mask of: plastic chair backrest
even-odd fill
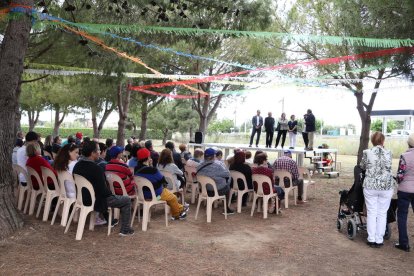
[[[211,185],[213,187],[214,193],[214,197],[218,196],[217,186],[216,185],[215,181],[211,178],[207,176],[199,175],[197,175],[197,181],[200,183],[201,187],[201,192],[202,196],[207,197],[208,197],[207,189],[207,185]]]
[[[289,187],[292,187],[292,178],[291,173],[285,170],[276,170],[274,171],[274,175],[275,179],[277,176],[279,179],[279,186],[282,187],[282,183],[284,187],[284,179],[287,178],[289,179],[290,185]]]
[[[34,189],[35,191],[40,190],[45,191],[43,186],[44,186],[42,181],[39,175],[34,169],[29,166],[25,167],[27,168],[28,176],[28,180],[29,178],[31,183],[31,179],[33,176],[36,180],[39,186],[39,189]],[[32,188],[33,190],[33,185],[32,184]]]
[[[126,191],[125,186],[121,178],[122,177],[120,177],[114,173],[109,172],[105,172],[106,178],[109,184],[109,187],[113,195],[114,194],[115,196],[115,183],[118,183],[121,188],[123,194],[121,195],[125,196],[128,196],[128,194]]]
[[[138,176],[134,176],[134,179],[136,184],[138,188],[138,197],[140,201],[145,201],[144,193],[143,191],[144,187],[148,188],[150,191],[152,196],[152,200],[156,200],[156,197],[153,185],[149,180],[143,177]]]
[[[230,170],[230,174],[233,180],[233,190],[239,190],[238,183],[238,179],[241,179],[243,181],[244,185],[245,188],[242,190],[248,190],[247,183],[245,176],[245,175],[240,172],[232,170]]]
[[[87,179],[80,175],[76,174],[74,174],[75,185],[77,190],[77,196],[76,198],[77,204],[83,206],[83,199],[82,190],[83,188],[87,189],[90,195],[91,199],[91,206],[93,207],[95,204],[95,193],[92,185]]]
[[[268,183],[270,190],[270,195],[273,195],[273,191],[272,182],[270,178],[268,176],[259,174],[253,174],[252,177],[252,181],[257,183],[257,189],[256,194],[260,196],[263,196],[264,194],[263,189],[263,185],[264,183]]]
[[[22,167],[20,165],[14,164],[12,166],[15,173],[16,175],[17,173],[17,180],[19,185],[21,185],[20,178],[19,179],[19,174],[23,174],[23,175],[26,180],[27,184],[29,188],[32,188],[31,179],[28,174],[26,170]]]
[[[49,178],[52,179],[55,189],[55,190],[59,195],[60,193],[60,186],[58,181],[53,171],[48,168],[41,166],[42,175],[43,181],[44,184],[45,182],[44,188],[47,190],[49,190],[49,188],[47,184]]]
[[[67,197],[65,184],[64,183],[65,181],[69,181],[75,183],[75,182],[72,175],[67,171],[58,171],[58,178],[60,189],[60,196],[64,198],[66,198]]]
[[[187,181],[192,183],[196,181],[196,172],[197,172],[195,167],[189,166],[186,165],[185,168],[185,173]]]
[[[177,189],[176,179],[175,175],[174,175],[170,172],[164,170],[160,170],[161,174],[164,176],[166,180],[172,188],[171,192],[172,191],[174,193],[178,192]]]

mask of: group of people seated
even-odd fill
[[[180,153],[175,150],[174,142],[167,142],[164,149],[159,153],[153,149],[152,141],[138,142],[132,138],[128,139],[126,147],[117,146],[112,139],[107,139],[105,143],[83,136],[78,132],[73,140],[69,137],[64,143],[59,136],[42,143],[38,134],[31,131],[26,134],[24,144],[22,139],[17,139],[16,145],[17,149],[13,154],[13,163],[17,164],[24,168],[31,167],[42,177],[41,166],[49,169],[57,176],[59,171],[65,171],[83,176],[92,184],[96,199],[94,208],[97,213],[95,225],[102,225],[108,223],[117,224],[118,220],[108,221],[107,207],[121,208],[121,223],[120,236],[128,236],[134,234],[134,230],[129,226],[131,214],[131,201],[130,196],[137,194],[137,185],[133,176],[139,176],[147,179],[152,183],[157,199],[166,201],[170,208],[173,220],[182,220],[186,218],[189,207],[188,203],[180,204],[176,194],[171,191],[178,191],[186,186],[184,174],[185,165],[195,167],[198,175],[210,176],[215,182],[219,195],[225,195],[230,200],[229,196],[232,185],[238,185],[239,189],[244,189],[244,183],[232,183],[229,169],[238,171],[245,175],[248,189],[257,189],[252,180],[252,174],[261,174],[269,176],[272,183],[268,183],[263,192],[269,193],[271,189],[277,193],[279,200],[284,200],[284,192],[273,176],[273,170],[287,170],[292,174],[293,184],[299,187],[299,198],[300,202],[304,183],[299,180],[298,168],[289,151],[285,151],[285,155],[276,160],[273,165],[268,164],[266,152],[257,151],[252,162],[247,161],[251,158],[251,153],[236,149],[233,156],[224,162],[222,151],[211,148],[204,150],[196,148],[192,156],[184,144],[180,144]],[[114,184],[114,194],[110,191],[106,179],[105,172],[116,174],[121,178],[127,194],[125,196],[119,182]],[[68,198],[76,198],[76,188],[74,182],[66,180],[64,184]],[[163,171],[171,173],[174,177],[173,181],[169,183],[163,175]],[[144,187],[143,194],[145,199],[153,199],[150,190]],[[85,192],[82,196],[86,205],[90,204],[91,200],[89,193]],[[33,177],[32,181],[33,189],[39,189],[39,185]],[[208,186],[207,191],[210,196],[215,195],[212,187]],[[20,182],[25,186],[27,180],[20,174]],[[242,200],[243,206],[247,206],[247,193]],[[43,153],[49,150],[53,153],[52,158]],[[52,181],[47,184],[49,189],[55,189]],[[235,212],[226,206],[228,215]],[[59,147],[57,153],[53,150]],[[48,143],[53,140],[53,144]]]

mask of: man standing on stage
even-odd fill
[[[313,150],[314,137],[314,133],[316,130],[316,120],[314,115],[313,114],[311,109],[308,109],[305,117],[306,131],[308,135],[309,142],[308,147],[304,150]]]
[[[271,148],[272,141],[273,137],[275,120],[274,119],[271,112],[269,112],[268,115],[269,116],[265,118],[264,124],[266,135],[266,148]]]
[[[251,147],[253,142],[254,135],[257,133],[256,142],[256,147],[258,147],[261,132],[261,128],[263,125],[263,119],[260,115],[260,110],[257,110],[257,115],[252,117],[252,133],[250,139],[249,147]]]

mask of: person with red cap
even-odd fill
[[[146,148],[140,148],[137,153],[138,164],[135,168],[135,175],[146,178],[152,183],[157,199],[166,201],[169,206],[171,210],[172,220],[181,220],[186,218],[187,214],[188,208],[178,203],[177,197],[170,191],[167,188],[163,187],[169,184],[164,177],[157,168],[152,167],[151,152]],[[147,189],[143,189],[145,199],[152,199],[151,192]]]
[[[77,132],[75,135],[76,138],[75,143],[77,146],[80,146],[82,142],[83,135],[82,132]]]

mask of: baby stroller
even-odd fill
[[[362,186],[365,175],[363,170],[357,165],[354,169],[354,183],[350,190],[343,190],[339,192],[340,196],[340,201],[337,220],[337,227],[338,231],[342,230],[344,224],[346,223],[347,234],[348,238],[352,240],[356,235],[357,232],[362,230],[366,232],[366,216],[363,191],[363,187]],[[392,199],[387,215],[387,221],[384,239],[388,240],[391,236],[391,223],[396,221],[395,210],[396,212],[397,201],[396,199]]]

